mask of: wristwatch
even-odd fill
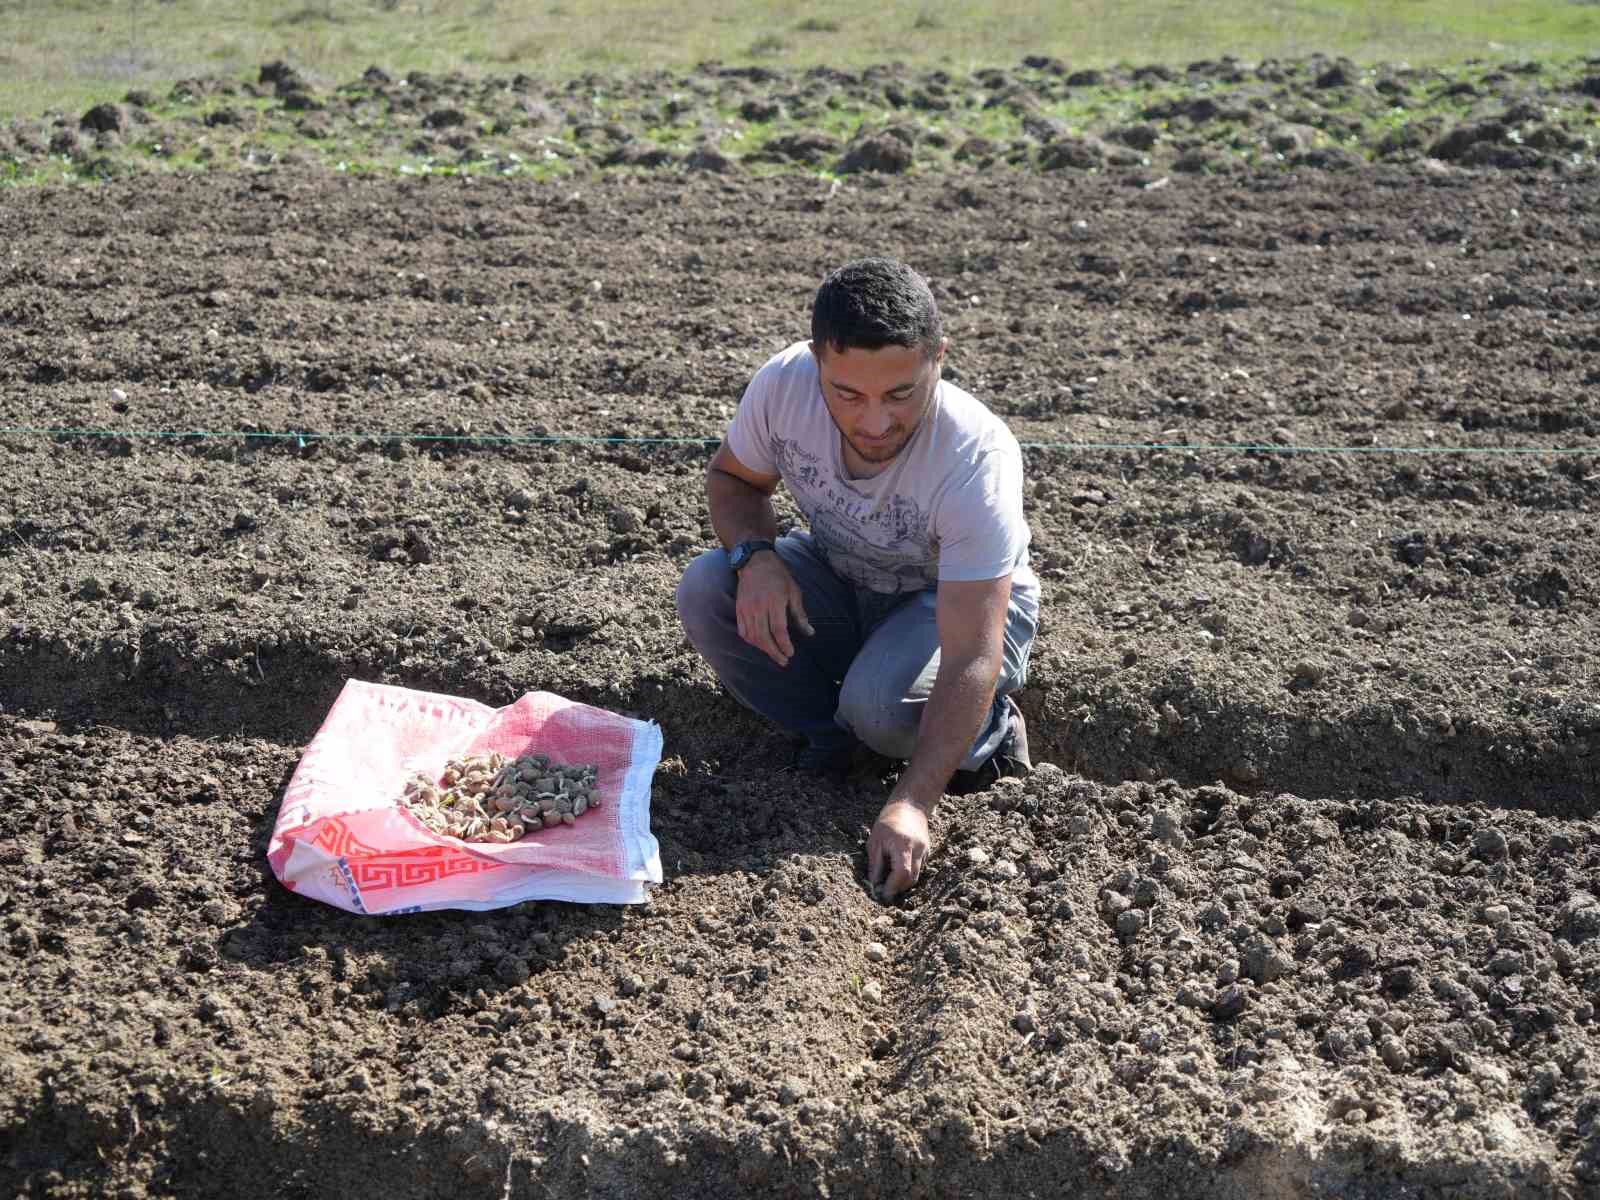
[[[735,573],[741,571],[750,561],[754,555],[762,551],[775,551],[775,544],[769,540],[747,540],[736,545],[730,552],[730,565]]]

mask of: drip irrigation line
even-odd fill
[[[318,441],[511,444],[544,445],[571,444],[661,446],[715,446],[722,440],[716,437],[668,437],[486,434],[421,434],[390,432],[361,432],[162,430],[113,430],[67,427],[56,428],[0,427],[0,436],[166,440],[206,439],[215,440],[243,439],[294,441],[299,448]],[[1246,443],[1075,442],[1021,442],[1021,449],[1087,452],[1134,452],[1249,453],[1287,455],[1411,455],[1600,456],[1600,447],[1506,446],[1487,447],[1378,445],[1309,445]]]

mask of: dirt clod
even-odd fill
[[[1474,856],[1486,861],[1495,862],[1505,858],[1509,850],[1509,844],[1506,837],[1500,830],[1491,828],[1482,830],[1474,835],[1472,847]]]
[[[1243,1014],[1249,1003],[1249,993],[1237,983],[1221,989],[1216,995],[1211,1005],[1211,1014],[1219,1020],[1232,1020]]]

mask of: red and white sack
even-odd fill
[[[445,908],[485,910],[533,899],[636,904],[646,899],[646,885],[663,880],[658,845],[649,828],[650,783],[663,747],[659,726],[536,691],[499,710],[462,698],[349,680],[305,751],[287,787],[269,846],[269,862],[280,883],[299,894],[362,914],[387,915]],[[560,763],[596,765],[600,804],[570,826],[555,825],[511,843],[469,843],[430,830],[399,802],[406,781],[418,772],[438,780],[450,759],[491,751],[513,758],[539,752]]]

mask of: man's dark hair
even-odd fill
[[[817,291],[812,310],[811,339],[816,349],[840,352],[851,349],[877,350],[889,345],[920,348],[926,359],[937,355],[943,334],[938,306],[925,279],[898,260],[874,256],[849,263],[832,272]]]

